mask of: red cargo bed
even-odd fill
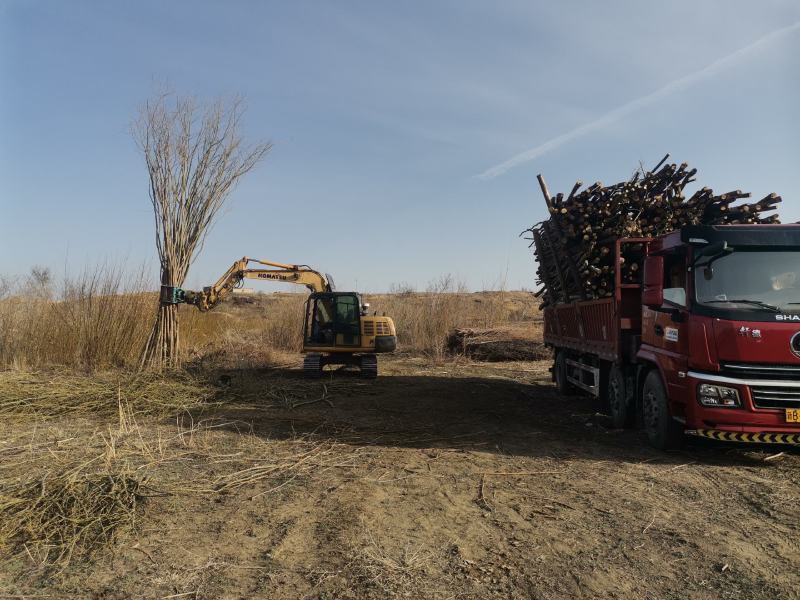
[[[547,307],[544,312],[544,342],[557,347],[566,347],[577,351],[595,354],[606,360],[615,361],[619,356],[620,331],[618,314],[615,298],[611,297],[597,300],[578,302]]]
[[[639,336],[641,328],[641,287],[637,284],[622,284],[618,271],[616,278],[616,285],[613,296],[594,300],[578,301],[553,305],[544,309],[544,342],[557,348],[566,348],[582,353],[595,354],[604,360],[617,361],[625,357],[633,348],[630,338]],[[653,240],[642,238],[626,238],[615,241],[615,257],[618,265],[621,252],[621,245],[629,243],[641,243],[648,244]]]

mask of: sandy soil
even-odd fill
[[[220,389],[220,407],[181,421],[178,437],[175,420],[139,421],[147,436],[158,436],[163,457],[153,471],[150,495],[141,509],[137,528],[91,560],[75,560],[61,572],[36,566],[31,557],[19,552],[2,564],[0,597],[163,598],[800,598],[800,454],[790,451],[774,458],[781,449],[731,446],[691,440],[681,453],[665,454],[647,448],[637,432],[608,430],[589,398],[557,398],[549,379],[547,362],[479,364],[465,361],[436,364],[420,359],[397,357],[382,361],[382,377],[371,383],[340,373],[301,398],[291,396],[297,373],[231,372],[230,386]],[[64,417],[39,425],[39,440],[98,430],[93,420]],[[285,387],[283,395],[267,391],[277,377]],[[2,426],[5,439],[28,434]]]

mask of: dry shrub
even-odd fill
[[[262,332],[256,331],[242,331],[232,328],[222,332],[218,338],[201,347],[195,348],[190,354],[185,366],[191,370],[207,371],[212,369],[233,370],[258,370],[273,367],[280,361],[280,352],[273,349],[266,341]]]
[[[32,276],[22,281],[0,280],[0,367],[25,370],[56,366],[92,371],[115,367],[136,366],[152,325],[157,294],[152,291],[143,270],[130,275],[124,267],[101,265],[73,277],[67,275],[56,291],[50,278]],[[179,316],[188,357],[195,360],[204,354],[242,354],[242,362],[255,366],[270,363],[270,351],[299,352],[302,348],[305,294],[258,295],[257,301],[238,307],[237,297],[213,312],[203,313],[191,306],[180,306]]]
[[[74,277],[66,275],[59,290],[55,291],[50,280],[33,287],[30,280],[17,286],[0,301],[0,367],[36,368],[46,365],[59,365],[75,367],[87,370],[129,364],[134,361],[144,344],[151,324],[155,295],[147,293],[147,282],[142,270],[130,275],[123,267],[99,265]]]
[[[199,348],[221,341],[228,334],[257,335],[269,348],[299,352],[302,348],[305,294],[285,294],[261,295],[241,298],[236,296],[212,312],[201,312],[191,306],[182,305],[180,317],[185,343],[196,353]]]
[[[445,354],[447,334],[463,317],[469,303],[463,284],[458,282],[452,276],[445,276],[429,284],[426,292],[416,293],[404,288],[403,293],[395,295],[382,295],[371,302],[381,315],[385,313],[393,318],[396,326],[399,346],[404,350],[418,351],[433,358],[440,358]]]
[[[267,297],[261,316],[262,320],[260,329],[265,343],[273,348],[293,352],[301,352],[303,344],[303,329],[305,317],[304,308],[307,296],[303,294],[276,294]]]

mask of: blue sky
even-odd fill
[[[545,216],[535,174],[543,173],[553,191],[568,191],[575,180],[613,182],[629,176],[640,161],[652,165],[666,153],[699,169],[698,185],[751,191],[758,198],[774,191],[784,196],[784,221],[800,221],[800,3],[792,1],[423,2],[142,2],[0,1],[0,274],[24,273],[34,264],[49,265],[58,273],[106,260],[151,264],[155,285],[157,272],[146,172],[127,129],[137,107],[163,81],[179,92],[206,99],[241,93],[247,98],[246,138],[273,141],[274,149],[261,166],[242,181],[191,270],[188,286],[208,284],[241,255],[308,264],[333,274],[339,287],[379,292],[400,281],[420,287],[447,272],[479,290],[505,282],[508,288],[534,287],[534,264],[520,231]]]

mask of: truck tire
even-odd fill
[[[564,351],[557,351],[556,354],[554,364],[554,381],[559,394],[564,395],[570,395],[574,394],[574,387],[568,381],[566,371],[566,356]]]
[[[628,428],[632,427],[634,422],[634,412],[628,402],[628,395],[626,391],[625,377],[621,370],[615,365],[611,365],[607,377],[606,396],[606,400],[611,421],[613,427],[617,429]]]
[[[644,429],[650,444],[657,449],[667,451],[679,449],[683,441],[683,427],[672,418],[666,393],[658,370],[652,370],[647,375],[644,383],[642,395],[642,408]]]

